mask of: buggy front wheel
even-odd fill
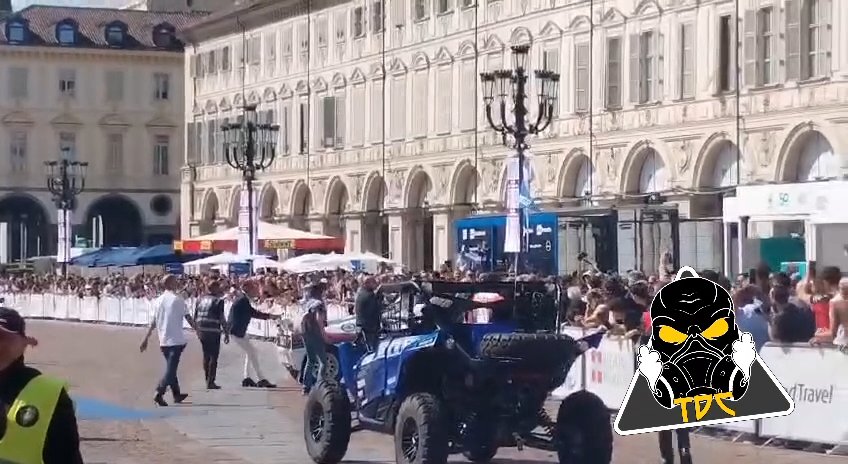
[[[581,390],[567,396],[560,405],[557,418],[554,437],[558,456],[559,464],[611,464],[613,448],[613,435],[609,412],[605,404],[597,395],[585,390]]]
[[[427,393],[414,393],[406,398],[399,408],[395,424],[394,444],[397,464],[446,464],[449,452],[449,440],[441,403],[435,396]]]
[[[335,464],[340,462],[344,457],[347,451],[351,434],[351,406],[346,391],[337,383],[330,381],[320,381],[312,390],[307,399],[304,412],[304,435],[307,451],[311,459],[317,464]]]

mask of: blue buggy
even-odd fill
[[[501,447],[532,447],[556,452],[560,464],[610,464],[612,457],[612,431],[609,412],[601,399],[586,390],[573,393],[560,403],[555,421],[544,408],[551,392],[563,383],[576,358],[600,341],[600,334],[579,340],[559,333],[559,288],[542,282],[502,282],[476,283],[435,282],[391,284],[380,288],[384,297],[391,301],[396,316],[372,352],[360,341],[337,345],[342,380],[323,380],[309,393],[304,412],[304,436],[308,453],[316,464],[336,464],[345,457],[352,432],[352,416],[357,416],[360,427],[393,435],[397,464],[444,464],[451,454],[462,454],[472,462],[489,462]],[[488,314],[486,323],[477,322],[470,315],[482,313]]]

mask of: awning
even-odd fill
[[[260,221],[257,227],[259,252],[269,252],[273,253],[281,249],[285,250],[328,251],[341,251],[345,248],[343,238],[322,235]],[[226,230],[174,242],[174,249],[187,253],[212,253],[226,251],[236,253],[238,249],[239,228],[235,227]]]

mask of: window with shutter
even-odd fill
[[[105,76],[106,80],[106,100],[109,102],[120,102],[123,100],[124,86],[124,75],[122,71],[107,71]]]
[[[318,18],[315,22],[315,28],[316,40],[319,47],[326,47],[328,44],[328,21],[326,17],[323,16]]]
[[[717,65],[718,65],[717,73],[718,77],[716,81],[717,88],[716,89],[718,93],[728,92],[735,87],[737,70],[734,64],[736,59],[735,55],[736,51],[735,27],[733,25],[734,20],[732,15],[722,15],[719,20],[718,40],[719,44]]]
[[[640,77],[640,36],[637,34],[632,34],[629,38],[629,101],[632,103],[640,103],[641,78]]]
[[[392,7],[391,17],[393,26],[404,26],[406,23],[406,2],[402,0],[398,0],[391,3]]]
[[[320,96],[316,95],[313,99],[312,110],[313,114],[309,116],[313,125],[313,137],[310,143],[311,152],[313,151],[327,146],[325,140],[325,108],[324,95]]]
[[[207,138],[206,164],[215,164],[218,158],[217,153],[220,147],[218,145],[217,120],[211,120],[206,122],[208,127]]]
[[[297,33],[297,40],[299,44],[299,48],[300,52],[304,52],[308,51],[309,45],[309,30],[308,23],[304,22],[298,24]]]
[[[353,147],[358,147],[363,145],[365,137],[365,119],[362,117],[351,117],[350,122],[351,128],[349,138]],[[361,114],[366,108],[365,84],[358,84],[353,86],[352,90],[351,107],[351,114]]]
[[[207,53],[208,57],[208,64],[207,66],[208,74],[217,74],[218,70],[217,57],[218,59],[217,50],[212,50]]]
[[[475,109],[476,101],[475,86],[476,68],[474,58],[465,58],[460,63],[460,77],[459,81],[460,89],[459,108],[460,130],[470,130],[475,128]]]
[[[607,109],[619,109],[622,103],[621,98],[621,77],[622,73],[621,64],[621,39],[618,37],[612,37],[607,39],[607,49],[606,84],[605,101]]]
[[[691,24],[682,24],[680,27],[680,54],[679,58],[680,68],[680,91],[679,98],[690,98],[694,97],[695,82],[694,43],[694,26]]]
[[[226,46],[221,49],[221,55],[220,66],[222,71],[229,71],[231,68],[231,62],[230,47]]]
[[[391,96],[390,100],[391,104],[391,110],[390,124],[392,140],[403,140],[406,136],[406,75],[393,77],[392,81]]]
[[[429,18],[430,12],[430,0],[412,0],[414,3],[414,16],[416,21],[424,20]]]
[[[338,11],[335,15],[334,22],[335,33],[336,43],[342,43],[346,40],[347,12],[345,11]]]
[[[815,77],[825,77],[831,75],[830,64],[831,42],[831,20],[832,0],[788,0],[786,5],[787,25],[787,79],[809,79]],[[789,44],[790,35],[797,38],[795,46]],[[790,73],[790,64],[792,68]]]
[[[277,152],[286,155],[290,154],[291,140],[291,120],[290,116],[291,110],[290,103],[284,103],[281,108],[279,122],[279,128],[280,138]]]
[[[123,138],[123,134],[119,133],[110,133],[107,137],[107,150],[108,156],[107,167],[107,171],[113,173],[121,173],[123,166],[123,149],[124,143]],[[193,130],[193,127],[189,127],[189,130]],[[190,124],[189,126],[194,126]]]
[[[229,118],[225,117],[218,121],[216,129],[214,133],[215,143],[216,163],[222,163],[226,162],[226,154],[223,145],[224,138],[222,133],[219,128],[229,123]]]
[[[185,160],[187,164],[193,165],[198,161],[196,157],[196,136],[197,128],[196,130],[197,123],[191,122],[186,124],[186,158]]]
[[[656,64],[655,48],[656,42],[654,31],[648,31],[641,33],[639,43],[640,47],[639,52],[639,103],[646,103],[653,100],[653,93],[656,83]]]
[[[575,46],[575,102],[574,111],[580,113],[588,111],[589,103],[589,70],[590,48],[588,43],[580,43]]]
[[[298,115],[298,126],[299,130],[298,133],[299,145],[298,150],[300,154],[307,154],[309,149],[309,139],[308,137],[310,112],[308,102],[304,101],[299,102]]]
[[[449,64],[439,66],[438,71],[436,91],[437,96],[436,109],[438,112],[438,116],[435,122],[437,134],[447,134],[451,132],[452,126],[452,95],[453,90],[452,81],[452,77],[453,67]]]
[[[756,79],[757,85],[767,85],[775,82],[776,66],[775,46],[776,46],[775,28],[773,23],[776,17],[772,7],[768,7],[757,10],[756,19],[756,24],[757,30],[756,34],[757,62],[757,74]]]
[[[413,126],[413,136],[417,137],[426,136],[428,129],[428,120],[430,113],[428,106],[428,69],[416,70],[413,76],[413,96],[414,102],[412,112],[415,117],[412,118]]]
[[[281,32],[282,38],[282,55],[286,57],[292,57],[292,28],[288,27]]]
[[[365,36],[364,11],[364,7],[357,7],[353,9],[352,22],[352,30],[354,38],[359,38]]]
[[[385,129],[384,107],[385,107],[384,93],[383,89],[384,85],[384,81],[380,79],[372,81],[371,90],[371,116],[370,133],[371,141],[377,143],[383,143],[386,134]]]
[[[758,49],[759,43],[757,33],[757,12],[753,10],[747,10],[744,15],[743,25],[745,33],[743,50],[745,59],[744,72],[744,85],[748,87],[754,87],[761,85],[758,79]]]
[[[438,14],[443,14],[452,11],[452,4],[451,0],[436,0],[436,4],[437,6],[436,10]]]
[[[330,96],[322,98],[322,116],[321,121],[323,138],[322,136],[322,147],[326,148],[335,147],[335,139],[336,119],[335,106],[336,102],[334,96]]]

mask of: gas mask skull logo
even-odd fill
[[[661,289],[655,297],[650,308],[652,332],[649,344],[640,348],[639,371],[648,381],[657,402],[667,410],[679,405],[686,409],[686,401],[701,401],[705,398],[714,398],[719,406],[725,407],[721,400],[739,401],[748,390],[752,364],[756,357],[756,351],[750,334],[740,332],[736,324],[733,303],[729,293],[712,281],[699,277],[692,268],[684,267],[679,271],[676,279]],[[692,277],[680,277],[685,272],[691,273]]]

